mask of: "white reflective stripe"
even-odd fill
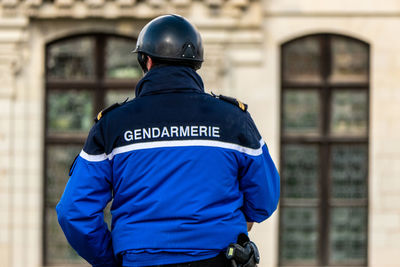
[[[260,147],[256,149],[246,147],[235,144],[218,141],[206,140],[182,140],[164,141],[160,141],[141,143],[133,144],[120,147],[116,148],[108,155],[104,154],[98,155],[90,155],[82,150],[81,157],[89,161],[102,161],[108,158],[110,161],[115,155],[123,153],[137,150],[157,148],[172,147],[189,147],[193,146],[214,147],[230,149],[238,151],[247,154],[251,156],[258,156],[262,154],[262,148],[264,144],[263,138],[260,141]]]
[[[83,150],[80,152],[80,156],[86,160],[88,161],[97,162],[103,161],[107,159],[107,155],[105,153],[97,155],[92,155],[88,154],[84,151]]]

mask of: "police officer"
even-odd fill
[[[235,242],[239,234],[247,232],[247,222],[261,222],[268,218],[276,209],[279,197],[279,176],[266,146],[248,112],[246,105],[232,98],[210,95],[204,92],[202,78],[196,73],[203,61],[203,48],[201,38],[197,30],[183,17],[175,15],[165,15],[157,18],[148,23],[140,33],[135,51],[145,75],[136,86],[136,98],[123,104],[114,105],[99,114],[82,150],[70,170],[70,178],[57,208],[59,222],[69,242],[76,251],[93,266],[229,266],[229,262],[223,254],[229,244]],[[110,233],[103,219],[103,210],[112,199],[112,224]]]

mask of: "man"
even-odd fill
[[[57,209],[60,224],[68,240],[74,249],[93,266],[163,266],[230,266],[223,253],[230,243],[234,243],[240,233],[247,233],[246,222],[260,222],[268,218],[275,210],[279,199],[279,176],[265,144],[246,110],[247,106],[233,99],[221,96],[220,99],[205,93],[202,80],[195,70],[199,69],[203,60],[203,50],[201,38],[196,29],[185,19],[176,15],[160,16],[147,24],[140,33],[135,51],[145,75],[136,87],[136,99],[123,104],[112,106],[99,114],[82,151],[75,161],[70,171],[71,176]],[[108,230],[103,218],[103,209],[112,198],[112,231]]]

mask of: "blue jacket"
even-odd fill
[[[191,68],[177,66],[153,67],[136,86],[136,98],[106,113],[92,128],[82,151],[73,164],[65,191],[56,209],[60,225],[73,248],[93,266],[117,266],[117,257],[122,258],[124,266],[142,266],[186,262],[214,257],[236,240],[239,233],[247,233],[246,222],[261,222],[268,218],[276,209],[279,197],[279,176],[266,146],[249,114],[232,103],[218,99],[204,92],[202,79]],[[112,226],[110,233],[103,219],[103,210],[111,199]]]

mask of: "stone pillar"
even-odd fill
[[[27,70],[27,30],[29,19],[22,17],[2,17],[0,21],[0,105],[1,109],[0,116],[0,158],[0,257],[2,266],[38,266],[40,262],[40,242],[39,231],[35,226],[40,225],[41,214],[40,209],[40,186],[33,184],[38,182],[37,172],[32,172],[32,159],[37,158],[37,152],[32,154],[32,143],[30,138],[32,131],[30,126],[31,116],[31,104],[29,92],[29,85],[26,78],[29,74]]]

